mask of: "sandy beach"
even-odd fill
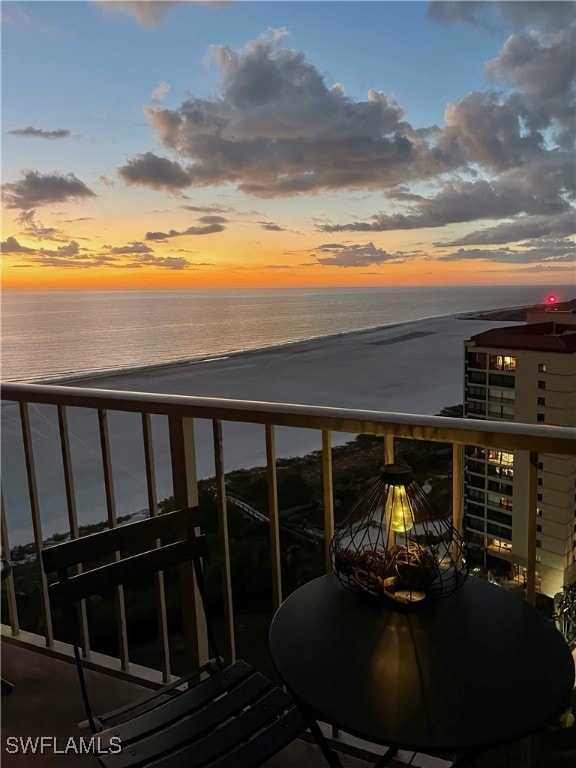
[[[508,321],[492,321],[459,315],[421,320],[206,360],[93,376],[64,382],[70,386],[316,405],[422,414],[437,414],[442,407],[463,402],[463,340],[490,328],[512,324]],[[63,480],[60,467],[55,408],[35,406],[31,410],[44,536],[67,529]],[[105,518],[105,501],[99,458],[99,446],[95,413],[70,408],[69,419],[74,465],[78,515],[81,522],[91,522]],[[133,513],[146,507],[146,492],[139,418],[133,414],[109,414],[113,458],[115,495],[118,516]],[[15,448],[20,431],[16,406],[4,406],[2,435],[6,506],[13,544],[30,540],[21,512],[29,508],[21,452]],[[263,465],[265,456],[264,429],[260,425],[223,424],[225,470]],[[281,457],[300,455],[320,448],[321,436],[316,431],[282,428],[277,430],[277,454]],[[158,498],[171,494],[170,466],[165,422],[159,417],[154,422]],[[214,475],[211,423],[198,419],[195,428],[198,477]],[[333,444],[340,444],[352,438],[348,435],[334,435]]]

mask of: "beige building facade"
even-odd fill
[[[489,330],[465,341],[464,415],[469,418],[576,427],[576,315],[565,313],[531,315],[527,324]],[[529,456],[527,452],[512,453],[469,447],[465,449],[465,531],[469,543],[484,550],[486,567],[509,574],[509,578],[522,581],[525,575],[528,537],[528,478]],[[576,582],[576,458],[542,453],[538,458],[537,589],[552,597],[564,586]]]

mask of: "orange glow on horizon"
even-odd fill
[[[328,250],[326,235],[292,230],[270,232],[245,223],[230,221],[226,231],[198,237],[180,236],[161,241],[145,238],[148,231],[167,231],[169,227],[138,215],[134,218],[117,213],[105,220],[102,231],[94,230],[94,218],[78,222],[74,231],[64,240],[43,244],[16,231],[12,236],[23,248],[22,253],[3,254],[2,290],[140,290],[167,289],[304,288],[503,284],[510,283],[541,284],[544,276],[536,272],[523,274],[509,265],[488,262],[442,260],[442,252],[436,254],[432,245],[427,249],[422,240],[439,237],[437,231],[391,232],[381,236],[355,237],[351,248],[373,246],[375,255],[417,252],[413,257],[395,261],[391,259],[363,266],[339,266],[316,262],[316,257],[325,259],[340,251]],[[89,264],[62,267],[38,263],[46,254],[55,255],[73,241],[77,242],[80,256]],[[149,249],[149,259],[186,259],[187,268],[169,268],[151,264],[135,250],[133,255],[114,246],[119,244],[138,244]],[[191,219],[180,213],[181,218],[172,218],[178,231],[183,231]],[[114,258],[114,264],[97,261],[99,257]],[[342,238],[345,250],[350,240]],[[140,258],[142,266],[131,266]],[[44,222],[59,225],[61,220]]]

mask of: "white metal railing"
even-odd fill
[[[22,431],[23,452],[36,555],[39,560],[43,544],[42,525],[42,506],[39,498],[34,456],[34,438],[30,422],[29,405],[42,404],[55,406],[58,447],[53,458],[62,465],[70,536],[75,538],[79,536],[72,443],[68,423],[68,408],[90,409],[97,414],[101,465],[104,481],[108,525],[117,525],[113,467],[108,422],[108,413],[125,412],[140,414],[142,435],[133,439],[140,440],[144,458],[149,514],[158,514],[151,416],[163,414],[168,420],[171,472],[176,507],[192,506],[198,502],[194,418],[211,420],[218,512],[220,553],[223,571],[224,617],[226,644],[225,653],[231,659],[235,657],[234,624],[223,454],[222,422],[238,422],[264,425],[273,604],[276,608],[282,602],[282,591],[275,437],[275,426],[318,429],[322,440],[321,459],[324,505],[324,553],[326,570],[330,570],[328,546],[334,531],[334,515],[332,485],[332,432],[383,435],[383,460],[388,463],[394,457],[394,437],[450,443],[453,447],[453,506],[455,527],[462,530],[463,445],[474,445],[510,451],[522,451],[530,453],[528,526],[527,595],[532,601],[535,595],[536,541],[537,457],[540,452],[576,456],[576,430],[568,428],[335,408],[82,388],[25,384],[7,384],[2,387],[2,404],[17,403]],[[197,594],[183,595],[186,606],[185,631],[189,648],[196,662],[206,655],[205,638],[196,620]],[[162,641],[162,679],[170,679],[169,635],[163,584],[160,576],[156,584]],[[10,625],[3,628],[3,635],[13,642],[26,642],[29,634],[20,632],[16,597],[12,577],[5,582]],[[53,637],[51,612],[45,576],[41,575],[40,587],[45,651],[59,653],[63,647]],[[126,630],[126,610],[121,591],[117,596],[120,670],[129,674],[131,668]],[[3,551],[10,554],[10,534],[2,497],[2,529]],[[89,628],[85,613],[83,619],[83,653],[90,658]]]

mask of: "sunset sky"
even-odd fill
[[[368,286],[442,284],[571,283],[575,278],[574,147],[575,3],[562,2],[173,2],[2,2],[2,280],[4,289],[135,288],[267,286]]]

